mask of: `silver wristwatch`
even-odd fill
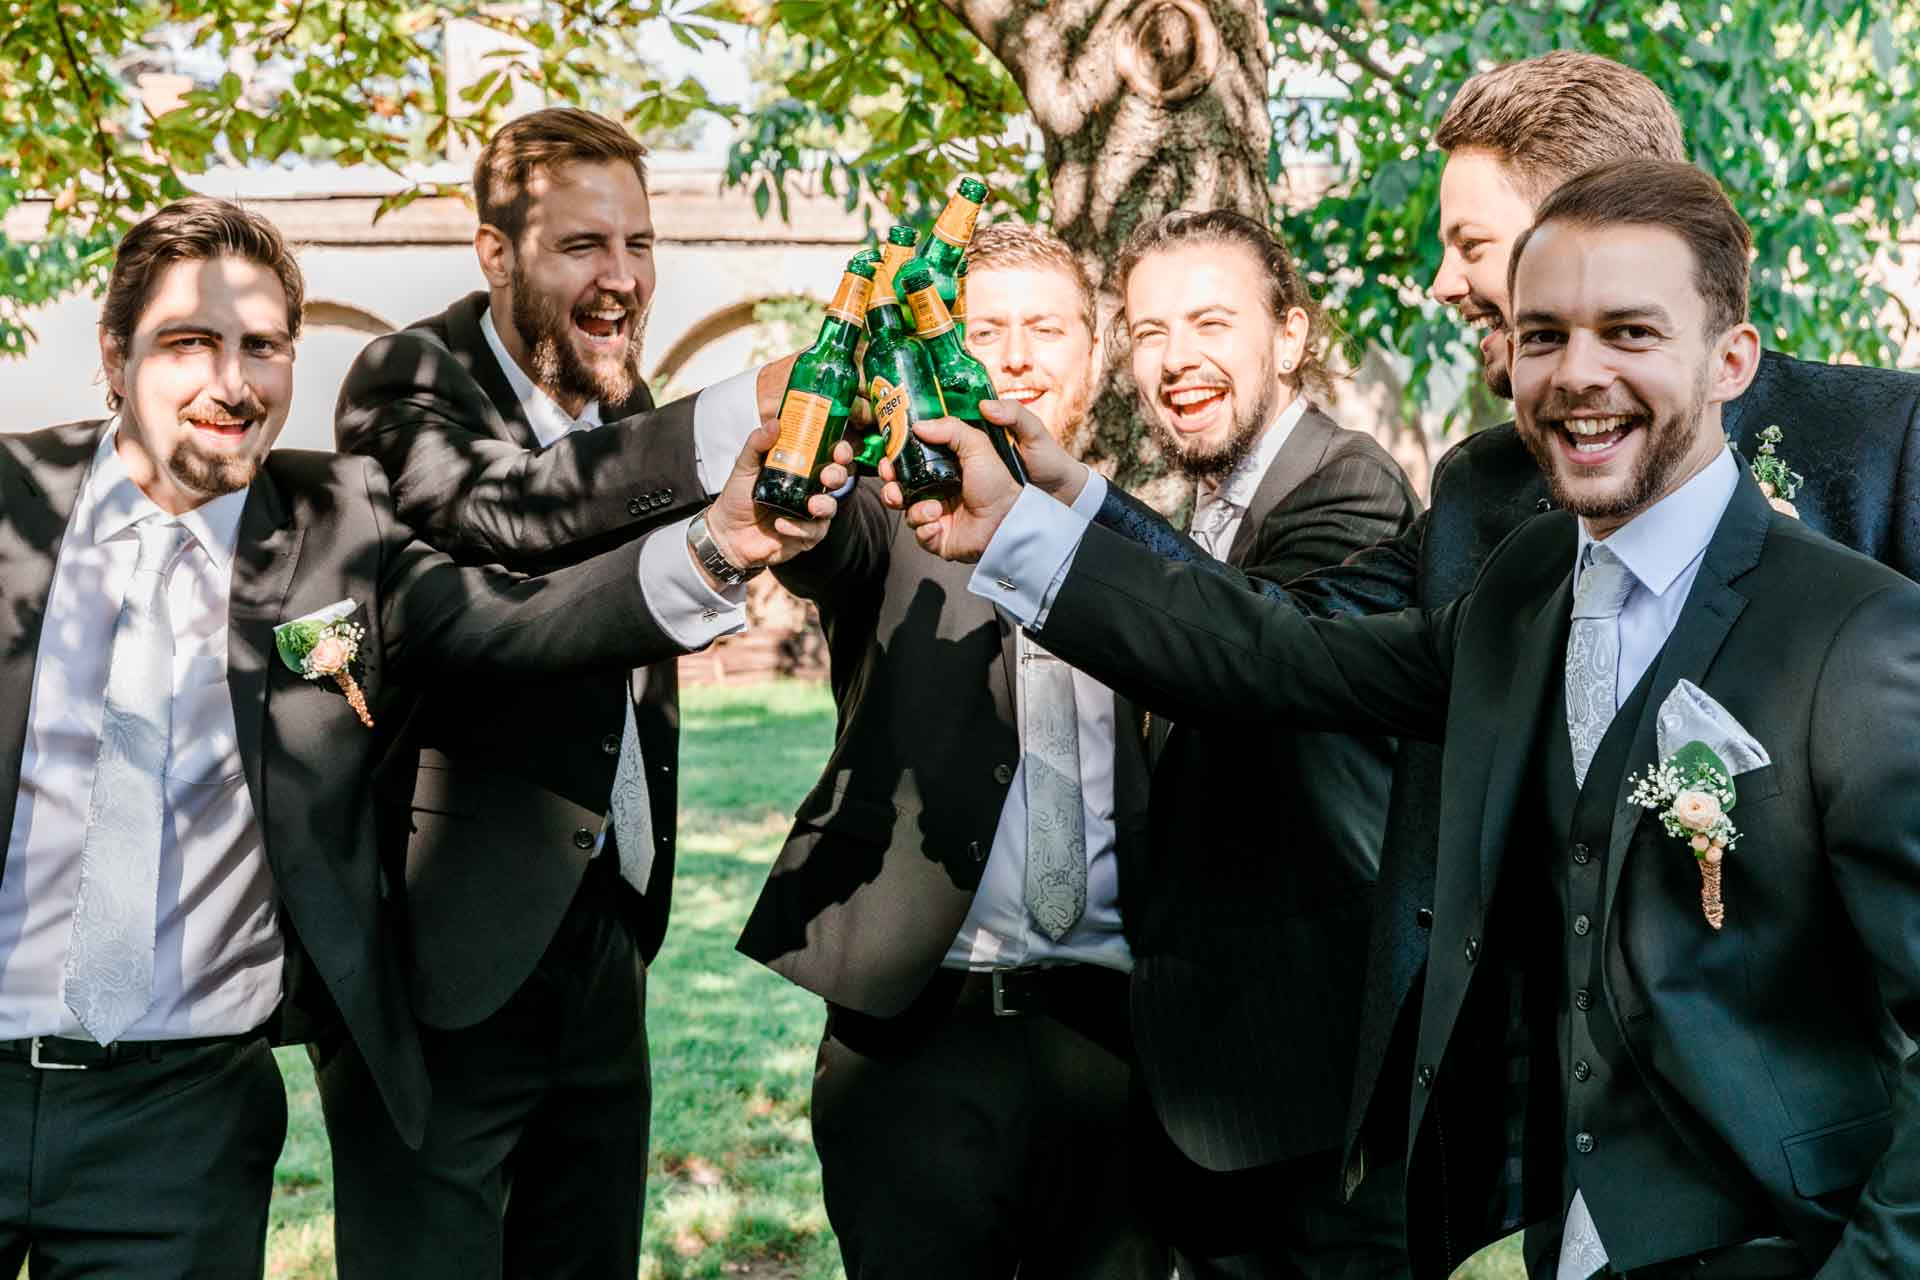
[[[688,528],[687,539],[689,547],[696,560],[717,580],[727,586],[739,586],[765,570],[764,564],[743,569],[731,563],[721,551],[709,532],[707,524],[707,511],[703,510],[693,518]]]

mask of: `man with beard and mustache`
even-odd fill
[[[1908,729],[1920,712],[1920,586],[1778,511],[1727,445],[1721,407],[1748,387],[1760,362],[1759,334],[1746,319],[1750,234],[1715,182],[1688,164],[1642,158],[1601,166],[1556,189],[1512,249],[1510,354],[1519,430],[1566,504],[1517,528],[1452,604],[1360,618],[1316,619],[1224,567],[1170,561],[1076,514],[1072,505],[1103,484],[1011,413],[1033,484],[1014,487],[985,443],[950,419],[916,427],[929,441],[953,443],[964,470],[960,498],[908,512],[921,540],[947,558],[979,560],[968,589],[1005,606],[1055,650],[1180,719],[1399,734],[1442,744],[1444,776],[1428,964],[1411,1041],[1416,1066],[1406,1112],[1408,1243],[1413,1275],[1438,1280],[1495,1237],[1524,1224],[1533,1280],[1899,1278],[1920,1270],[1920,1054],[1920,899],[1920,765]]]
[[[675,664],[669,660],[640,671],[485,692],[451,686],[416,717],[409,740],[421,760],[404,879],[413,1009],[421,1023],[434,1096],[424,1144],[412,1151],[376,1119],[372,1084],[351,1046],[320,1062],[319,1080],[336,1161],[336,1236],[342,1277],[551,1275],[633,1276],[638,1260],[650,1107],[644,976],[665,931],[673,875],[678,711]],[[656,276],[642,146],[619,124],[581,110],[539,110],[502,126],[475,161],[476,251],[489,288],[367,348],[350,371],[338,401],[338,445],[375,458],[388,474],[400,513],[432,543],[464,560],[540,572],[695,514],[747,458],[742,441],[775,412],[789,362],[781,362],[656,410],[635,365]],[[693,518],[692,535],[717,590],[694,578],[681,594],[699,617],[738,617],[743,587],[794,522],[720,504]]]
[[[1354,1053],[1369,919],[1388,798],[1393,746],[1387,738],[1193,726],[1144,713],[1123,699],[1123,720],[1146,733],[1151,771],[1148,835],[1121,866],[1121,906],[1135,960],[1131,983],[1132,1026],[1147,1105],[1137,1109],[1144,1183],[1184,1280],[1310,1276],[1404,1277],[1402,1208],[1391,1171],[1346,1205],[1340,1200],[1339,1150]],[[1144,416],[1173,466],[1198,482],[1190,534],[1209,555],[1258,576],[1284,582],[1405,530],[1418,507],[1399,468],[1368,435],[1338,428],[1307,396],[1332,389],[1321,357],[1323,321],[1283,245],[1260,224],[1231,211],[1171,214],[1137,230],[1113,269],[1125,309],[1119,320]]]
[[[1117,720],[1112,693],[1023,641],[993,607],[966,594],[964,571],[924,556],[871,479],[854,489],[820,546],[775,570],[784,586],[817,604],[829,644],[839,732],[818,784],[805,799],[740,940],[740,950],[828,1001],[810,1108],[827,1209],[849,1276],[1005,1280],[1018,1273],[1074,1280],[1166,1280],[1166,1254],[1145,1231],[1130,1194],[1128,971],[1132,962],[1117,899],[1128,844],[1144,835],[1145,775],[1137,726]],[[1074,413],[1087,405],[1098,367],[1092,292],[1070,249],[1047,233],[1004,224],[981,230],[969,250],[969,345],[994,374],[1027,396],[1054,439],[1084,439]]]
[[[667,658],[728,629],[684,606],[674,564],[697,573],[683,531],[669,527],[539,579],[459,564],[419,542],[397,517],[381,470],[366,459],[273,447],[290,411],[304,284],[295,259],[273,225],[229,202],[193,197],[155,211],[121,239],[103,299],[98,337],[112,417],[0,437],[0,829],[0,1200],[0,1276],[198,1279],[262,1275],[274,1168],[287,1125],[286,1098],[270,1044],[320,1040],[361,1062],[371,1088],[369,1124],[416,1145],[430,1122],[428,1073],[409,1003],[396,888],[417,761],[406,736],[431,688],[496,699],[516,681],[547,682]],[[722,501],[750,509],[753,472],[744,469]]]
[[[1466,82],[1442,116],[1435,139],[1448,154],[1441,184],[1442,263],[1431,290],[1471,323],[1491,328],[1482,344],[1491,386],[1503,386],[1506,271],[1511,245],[1553,186],[1590,167],[1633,156],[1685,160],[1682,129],[1665,95],[1642,74],[1594,54],[1560,51],[1493,69]],[[1806,478],[1793,502],[1807,525],[1910,576],[1920,571],[1920,514],[1909,495],[1920,491],[1920,377],[1890,370],[1809,363],[1764,350],[1751,385],[1725,406],[1724,422],[1737,447],[1748,448],[1768,424],[1785,429],[1781,452]],[[1371,1169],[1398,1165],[1406,1141],[1398,1106],[1413,1085],[1412,1035],[1419,1011],[1419,977],[1428,957],[1441,794],[1440,753],[1431,743],[1402,742],[1396,760],[1372,926],[1347,1143],[1346,1189],[1353,1194]],[[1445,454],[1434,469],[1430,506],[1399,536],[1286,584],[1286,592],[1259,578],[1254,585],[1318,616],[1350,616],[1448,604],[1470,587],[1490,552],[1518,526],[1552,505],[1545,479],[1511,424],[1478,431]],[[1097,521],[1171,558],[1204,562],[1204,554],[1129,496],[1109,489]],[[1517,1045],[1511,1072],[1524,1078],[1526,1045]]]

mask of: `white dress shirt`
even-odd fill
[[[1114,813],[1115,716],[1112,691],[1079,670],[1071,671],[1078,726],[1078,742],[1087,865],[1086,900],[1082,915],[1057,942],[1038,930],[1024,902],[1028,827],[1024,749],[999,816],[990,853],[968,914],[943,963],[950,969],[988,969],[1037,964],[1089,963],[1129,972],[1133,963],[1121,927]],[[1019,670],[1024,670],[1028,640],[1018,636]],[[1025,699],[1020,696],[1020,738],[1025,743]]]
[[[1659,655],[1678,620],[1713,535],[1736,488],[1740,466],[1730,450],[1723,450],[1706,468],[1605,539],[1605,545],[1626,567],[1634,580],[1619,617],[1619,655],[1616,673],[1615,710],[1623,705]],[[1584,1280],[1606,1265],[1607,1254],[1582,1193],[1576,1190],[1563,1228],[1561,1256],[1556,1280]],[[1574,563],[1575,585],[1587,568],[1587,549],[1597,543],[1581,520]]]
[[[713,589],[685,546],[692,515],[660,530],[641,549],[639,572],[649,608],[664,632],[692,652],[722,636],[745,628],[745,585]],[[718,493],[747,437],[758,425],[757,370],[750,370],[698,393],[694,413],[695,468],[707,493]],[[599,402],[590,402],[576,419],[535,383],[506,350],[489,311],[483,312],[480,328],[543,450],[575,430],[591,430],[602,425]]]
[[[121,1037],[132,1042],[244,1033],[264,1023],[281,999],[284,946],[278,927],[275,889],[243,772],[227,678],[229,586],[246,492],[221,496],[177,518],[194,539],[170,572],[165,592],[175,638],[171,747],[164,786],[153,1004]],[[98,752],[114,627],[137,559],[136,522],[160,511],[133,483],[115,447],[118,426],[109,426],[100,443],[60,544],[35,662],[20,779],[0,896],[0,1040],[43,1035],[86,1037],[61,994],[84,836]]]
[[[1714,532],[1738,484],[1739,465],[1731,450],[1723,450],[1706,468],[1605,539],[1605,546],[1623,563],[1635,580],[1619,616],[1619,655],[1615,709],[1625,702],[1660,652],[1679,617]],[[1583,519],[1580,523],[1575,561],[1575,575],[1584,572],[1587,548],[1595,543]]]
[[[1190,537],[1217,560],[1225,561],[1260,485],[1283,446],[1303,416],[1309,401],[1297,393],[1259,438],[1254,447],[1223,479],[1202,481],[1197,487],[1194,517],[1190,526]]]

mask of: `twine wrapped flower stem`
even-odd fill
[[[354,607],[351,601],[345,601],[274,628],[276,650],[287,667],[308,680],[332,679],[362,724],[371,729],[374,724],[364,692],[351,670],[365,633],[364,628],[347,619]]]
[[[1692,740],[1678,749],[1669,758],[1649,767],[1647,776],[1636,783],[1630,795],[1631,802],[1656,811],[1667,834],[1684,841],[1697,862],[1701,877],[1701,901],[1704,918],[1715,931],[1724,927],[1723,867],[1725,854],[1735,846],[1740,834],[1727,815],[1737,800],[1731,774],[1718,755],[1702,742]]]

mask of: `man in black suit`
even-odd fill
[[[1681,126],[1667,97],[1642,74],[1596,55],[1560,51],[1485,72],[1464,84],[1436,129],[1436,143],[1448,154],[1441,187],[1442,263],[1430,292],[1484,332],[1481,351],[1490,388],[1503,393],[1506,383],[1503,333],[1508,253],[1554,185],[1593,165],[1634,156],[1687,159]],[[1806,478],[1793,502],[1811,527],[1912,577],[1920,572],[1920,452],[1920,377],[1890,370],[1810,363],[1765,350],[1751,385],[1725,407],[1723,421],[1737,448],[1753,459],[1761,430],[1777,423],[1786,435],[1779,452]],[[1353,1194],[1370,1169],[1395,1166],[1405,1150],[1398,1112],[1405,1090],[1412,1087],[1412,1038],[1432,916],[1434,861],[1441,802],[1438,747],[1407,740],[1397,756],[1372,929],[1347,1147],[1345,1186]],[[1434,469],[1429,508],[1401,535],[1286,585],[1293,602],[1319,616],[1349,616],[1447,604],[1469,588],[1492,550],[1519,525],[1552,504],[1544,482],[1511,423],[1477,432],[1448,452]],[[1110,490],[1099,521],[1169,556],[1191,558],[1199,553],[1127,496]],[[1524,1046],[1516,1046],[1515,1072],[1524,1071]]]
[[[1168,722],[1124,703],[1131,726],[1145,726],[1152,771],[1147,840],[1122,847],[1121,906],[1134,953],[1130,1011],[1146,1106],[1140,1107],[1142,1180],[1184,1277],[1380,1277],[1406,1274],[1401,1204],[1394,1178],[1376,1179],[1352,1204],[1342,1204],[1338,1159],[1358,1021],[1370,910],[1387,804],[1393,745],[1384,737],[1260,732]],[[1230,211],[1169,215],[1138,230],[1114,266],[1141,412],[1175,465],[1198,482],[1190,534],[1208,554],[1258,576],[1284,582],[1403,531],[1417,510],[1402,473],[1370,436],[1337,428],[1306,396],[1330,389],[1319,355],[1320,318],[1284,247],[1262,225]],[[1287,813],[1283,853],[1275,856],[1274,814]]]
[[[1165,1280],[1166,1254],[1145,1231],[1130,1191],[1128,972],[1131,958],[1118,907],[1120,864],[1144,832],[1145,777],[1137,727],[1118,720],[1111,693],[1023,641],[991,605],[966,595],[964,571],[924,556],[869,480],[856,488],[821,545],[775,570],[787,588],[817,603],[828,641],[840,729],[819,783],[806,798],[740,940],[740,950],[828,1001],[810,1109],[827,1210],[850,1277],[1069,1277]],[[1096,375],[1093,296],[1070,250],[1045,233],[1000,224],[980,231],[970,246],[968,343],[1002,386],[1034,408],[1050,433],[1074,439]]]
[[[639,571],[664,551],[692,563],[672,531],[540,579],[462,567],[411,538],[376,466],[323,454],[267,451],[287,418],[303,288],[298,267],[272,226],[226,202],[193,198],[156,212],[124,237],[102,308],[101,346],[115,417],[0,438],[0,706],[0,759],[9,833],[0,883],[0,1154],[0,1272],[41,1276],[244,1277],[262,1273],[272,1170],[285,1128],[285,1102],[269,1042],[348,1040],[378,1090],[376,1123],[417,1144],[427,1124],[430,1090],[392,923],[415,762],[403,739],[425,683],[456,684],[485,699],[514,684],[656,660],[679,650],[660,593]],[[277,635],[293,620],[332,621],[331,635]]]
[[[429,697],[408,738],[420,757],[405,875],[408,970],[434,1095],[424,1143],[412,1151],[370,1118],[377,1104],[365,1063],[349,1050],[323,1060],[319,1077],[337,1166],[336,1233],[342,1276],[632,1275],[637,1268],[651,1098],[644,1016],[645,973],[666,931],[674,857],[678,707],[672,660],[641,670],[524,686],[485,700],[452,686]],[[475,162],[476,251],[489,288],[367,348],[350,371],[338,401],[337,444],[381,464],[402,517],[455,558],[533,572],[571,563],[697,511],[724,483],[746,437],[775,412],[790,360],[656,410],[636,367],[656,272],[642,147],[620,124],[581,110],[552,108],[503,125]],[[750,507],[722,502],[694,521],[727,586],[685,594],[690,642],[741,626],[742,584],[783,544]]]
[[[959,432],[967,485],[954,513],[923,503],[911,516],[923,541],[959,558],[985,551],[970,588],[1009,602],[1057,650],[1175,716],[1374,730],[1442,741],[1443,792],[1430,960],[1416,1033],[1407,1192],[1414,1273],[1440,1278],[1492,1237],[1526,1223],[1532,1276],[1897,1277],[1919,1269],[1920,1058],[1908,1056],[1919,1021],[1920,763],[1906,737],[1920,706],[1920,587],[1776,511],[1725,444],[1720,407],[1747,387],[1759,363],[1759,335],[1746,320],[1748,232],[1711,179],[1683,163],[1633,159],[1588,172],[1549,196],[1510,264],[1511,354],[1518,428],[1562,508],[1528,521],[1491,555],[1476,585],[1450,605],[1361,619],[1313,620],[1216,566],[1169,562],[1099,526],[1081,525],[1042,490],[1083,497],[1056,461],[1036,456],[1035,487],[1016,495],[976,441]],[[1636,790],[1691,743],[1707,743],[1732,777],[1690,781],[1697,794],[1648,802]],[[1529,1044],[1528,1073],[1507,1071],[1513,1041]]]

